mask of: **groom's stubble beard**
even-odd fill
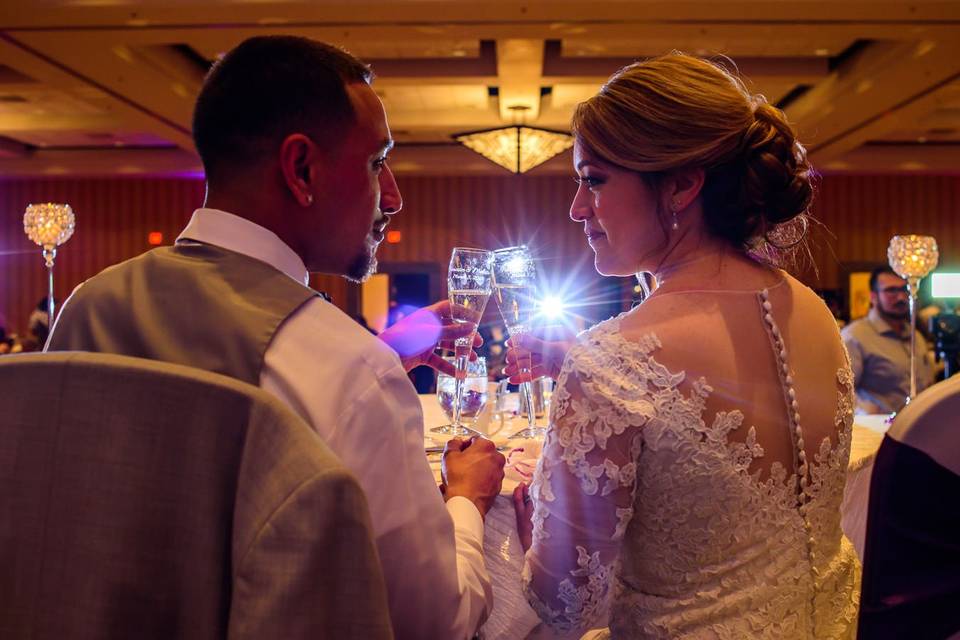
[[[344,276],[348,281],[361,284],[367,280],[376,272],[378,264],[376,253],[379,245],[375,243],[372,247],[365,244],[364,250],[357,254],[353,261],[348,268]]]

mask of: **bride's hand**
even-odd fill
[[[546,376],[556,379],[559,375],[566,354],[575,341],[575,334],[568,328],[561,326],[552,326],[514,337],[507,341],[506,365],[503,370],[504,375],[509,376],[509,382],[515,384],[529,381]],[[526,372],[520,373],[525,368]]]
[[[533,506],[529,494],[529,487],[524,483],[520,483],[513,492],[513,499],[516,516],[519,539],[524,552],[528,551],[532,544],[532,531],[533,527],[532,522]]]

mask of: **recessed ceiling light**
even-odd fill
[[[129,48],[122,45],[120,45],[113,48],[112,50],[115,55],[125,61],[129,63],[133,63],[133,55]]]
[[[824,57],[829,56],[829,49],[825,48],[817,48],[814,52],[816,56]]]
[[[919,58],[931,52],[935,48],[937,43],[934,41],[928,40],[924,40],[918,44],[914,51],[913,58]]]

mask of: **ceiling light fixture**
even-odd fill
[[[516,174],[522,174],[563,152],[573,145],[573,138],[568,133],[519,124],[509,126],[457,134],[453,136],[456,141],[498,165]],[[521,113],[530,107],[516,106],[510,109]]]

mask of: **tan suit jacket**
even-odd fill
[[[203,640],[217,638],[391,638],[383,579],[371,536],[366,500],[355,479],[302,421],[265,392],[233,379],[181,366],[111,355],[63,352],[0,357],[0,597],[0,638],[64,639],[175,638]]]

